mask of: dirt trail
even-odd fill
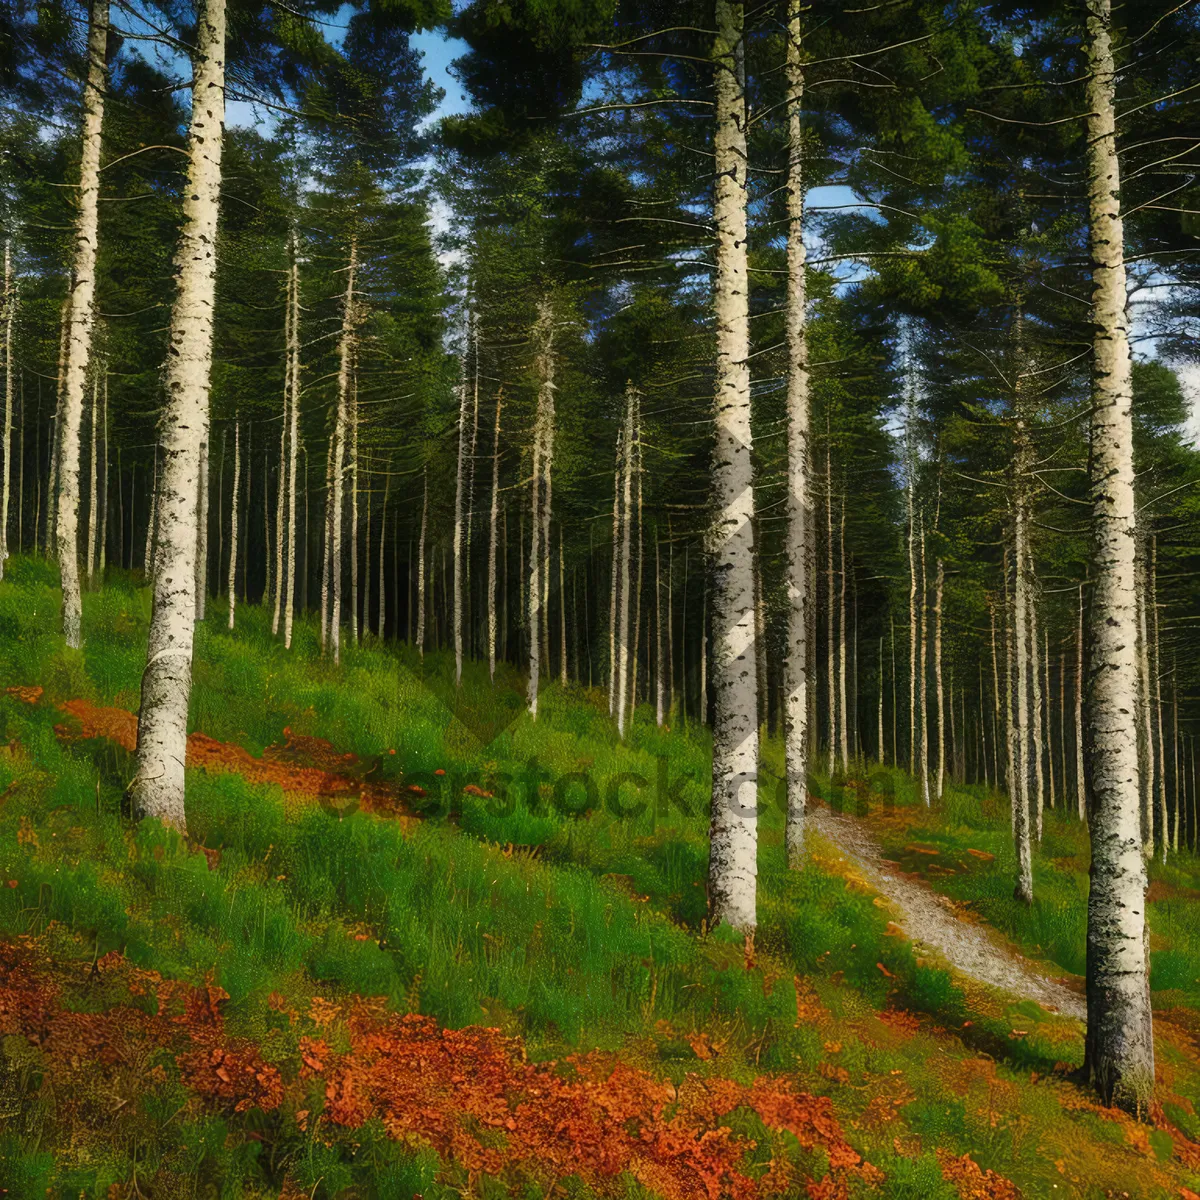
[[[1042,973],[990,927],[966,921],[955,914],[952,902],[887,865],[877,842],[858,820],[814,803],[808,809],[810,826],[835,846],[853,866],[896,910],[896,921],[917,948],[928,947],[963,975],[1021,998],[1033,1000],[1047,1010],[1084,1020],[1087,1012],[1083,996]]]

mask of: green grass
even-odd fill
[[[230,1033],[254,1039],[272,1062],[295,1059],[295,1037],[275,1021],[268,998],[278,991],[298,1006],[313,995],[383,995],[395,1010],[417,1009],[446,1025],[497,1024],[525,1039],[530,1057],[555,1058],[591,1047],[619,1050],[666,1076],[713,1069],[747,1082],[762,1070],[792,1073],[811,1091],[831,1095],[854,1143],[889,1175],[882,1196],[948,1196],[929,1146],[967,1153],[1039,1196],[1062,1178],[1021,1130],[1037,1119],[1065,1147],[1078,1140],[1086,1114],[1069,1113],[1028,1082],[1080,1057],[1080,1039],[1060,1021],[1004,1002],[978,1013],[948,973],[917,961],[908,942],[892,936],[872,897],[816,864],[788,873],[774,788],[760,818],[758,969],[745,970],[740,940],[705,928],[709,743],[703,728],[656,729],[651,712],[639,710],[626,743],[617,738],[601,695],[549,686],[535,724],[522,712],[523,681],[506,669],[493,689],[482,664],[468,663],[462,689],[455,689],[449,655],[416,656],[408,647],[346,646],[340,668],[321,657],[314,623],[301,619],[291,653],[269,634],[269,613],[243,606],[233,635],[219,603],[198,631],[189,727],[259,753],[289,728],[358,755],[381,774],[421,785],[423,819],[407,832],[397,822],[285,803],[280,791],[231,776],[188,771],[189,845],[150,822],[134,828],[121,806],[132,760],[107,742],[61,742],[53,703],[77,696],[136,709],[149,605],[137,579],[110,571],[104,591],[85,595],[83,652],[62,646],[54,571],[37,560],[15,558],[0,589],[0,680],[47,689],[37,707],[0,693],[0,737],[21,750],[0,755],[0,881],[0,934],[41,934],[59,957],[89,959],[118,948],[139,965],[199,984],[210,975],[231,995],[225,1009]],[[466,1188],[453,1167],[366,1129],[327,1145],[289,1123],[157,1111],[148,1099],[128,1140],[64,1146],[68,1130],[48,1099],[38,1128],[0,1117],[0,1184],[13,1196],[102,1195],[110,1182],[205,1178],[227,1196],[276,1194],[282,1161],[313,1195],[438,1196]],[[920,839],[952,855],[968,845],[996,854],[994,864],[935,882],[975,902],[990,921],[1070,970],[1082,944],[1079,879],[1049,862],[1076,834],[1052,820],[1038,858],[1039,903],[1031,913],[1011,904],[1006,815],[979,793],[957,788]],[[1155,905],[1155,986],[1185,992],[1195,935],[1184,900]],[[982,1116],[983,1092],[947,1104],[947,1076],[973,1060],[985,1049],[1012,1094],[1003,1120]],[[900,1077],[913,1094],[893,1127],[854,1129],[873,1091]],[[811,1022],[797,1022],[796,975],[809,980],[836,1031],[837,1051]],[[895,1006],[933,1019],[895,1046],[880,1038],[873,1014]],[[704,1030],[723,1046],[717,1065],[699,1063],[683,1035]],[[1193,1064],[1181,1064],[1176,1085],[1183,1106],[1200,1102]],[[891,772],[887,784],[900,808],[917,800],[911,779]],[[5,1045],[0,1082],[21,1070],[19,1048]],[[896,1155],[895,1133],[925,1145],[918,1154]],[[821,1072],[832,1060],[849,1074],[847,1084]],[[777,771],[782,749],[767,743],[763,759]],[[215,870],[194,845],[221,850]],[[493,796],[463,795],[467,782]]]

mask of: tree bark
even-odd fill
[[[786,591],[788,606],[786,636],[784,719],[786,802],[785,848],[789,867],[795,869],[803,863],[808,765],[808,697],[809,661],[808,628],[810,550],[807,534],[811,523],[809,487],[810,455],[810,388],[807,334],[806,249],[803,240],[804,196],[804,167],[802,110],[805,82],[801,17],[798,9],[789,14],[786,63],[789,146],[787,192],[787,272],[786,325],[788,364],[787,391],[787,428]],[[706,709],[702,692],[700,710]]]
[[[67,350],[58,437],[58,492],[56,508],[56,538],[62,589],[63,630],[68,647],[78,648],[82,645],[81,604],[78,553],[78,531],[80,500],[80,438],[84,398],[94,325],[98,223],[99,182],[109,20],[109,0],[91,0],[87,49],[87,75],[83,93],[79,202],[75,223],[70,305],[70,330]]]
[[[717,342],[713,487],[718,516],[712,535],[713,680],[716,694],[713,740],[709,878],[710,920],[752,935],[756,925],[758,729],[756,716],[758,683],[754,636],[753,485],[749,350],[747,219],[747,149],[743,29],[744,6],[741,0],[715,0],[715,185],[716,269],[714,301]]]
[[[1154,830],[1153,809],[1155,786],[1155,755],[1151,703],[1152,689],[1151,682],[1147,602],[1148,585],[1144,554],[1139,554],[1135,549],[1135,561],[1138,676],[1137,706],[1141,717],[1142,751],[1142,778],[1139,793],[1139,818],[1146,853],[1152,858],[1154,854]]]
[[[847,659],[848,651],[846,594],[848,576],[845,551],[845,498],[843,494],[840,505],[838,560],[839,564],[838,581],[839,586],[838,613],[839,638],[838,643],[838,729],[840,766],[843,772],[849,771],[850,755],[849,726],[849,703],[850,697],[847,687]]]
[[[1031,617],[1028,590],[1028,514],[1025,496],[1025,477],[1028,466],[1028,450],[1020,399],[1018,399],[1017,450],[1014,462],[1014,566],[1012,632],[1016,678],[1015,751],[1013,757],[1014,774],[1010,793],[1013,805],[1014,834],[1018,874],[1014,894],[1017,900],[1026,904],[1032,903],[1031,791],[1034,781],[1034,737],[1032,725],[1031,701],[1033,686],[1030,676],[1031,659],[1029,639]]]
[[[177,290],[170,323],[170,345],[164,380],[167,405],[160,428],[164,462],[157,507],[157,560],[153,581],[153,608],[149,631],[147,664],[143,674],[137,749],[137,771],[130,788],[134,811],[185,830],[184,771],[194,629],[196,562],[199,550],[196,523],[197,498],[208,420],[224,104],[225,0],[206,0],[199,14],[193,81],[188,175],[183,204],[183,223],[176,259]]]
[[[544,635],[545,609],[543,593],[544,553],[541,541],[548,536],[550,474],[553,449],[555,370],[553,313],[548,297],[540,304],[536,336],[538,344],[537,359],[539,386],[532,461],[531,500],[531,544],[529,568],[529,657],[528,708],[533,720],[537,718],[539,681]]]
[[[1133,461],[1132,372],[1127,326],[1124,245],[1115,121],[1115,69],[1111,45],[1111,0],[1087,0],[1087,59],[1089,233],[1093,289],[1093,398],[1089,468],[1092,494],[1093,588],[1088,707],[1092,862],[1088,914],[1086,1072],[1104,1100],[1141,1115],[1147,1114],[1154,1086],[1154,1061],[1145,916],[1146,868],[1138,843],[1139,772],[1134,714],[1138,680],[1135,661],[1136,616],[1133,550],[1136,525]]]
[[[1163,708],[1161,682],[1162,676],[1159,609],[1157,587],[1157,536],[1151,533],[1148,569],[1149,580],[1148,601],[1152,615],[1152,674],[1154,685],[1155,732],[1156,738],[1156,759],[1155,766],[1158,837],[1161,860],[1166,863],[1169,841],[1163,720]]]
[[[85,558],[87,583],[91,586],[95,575],[98,508],[97,504],[98,476],[97,451],[98,445],[97,430],[100,384],[98,372],[100,368],[100,356],[94,355],[92,365],[92,397],[89,424],[89,472],[87,546]]]
[[[928,585],[926,563],[926,542],[922,516],[918,518],[919,532],[920,596],[919,611],[919,621],[921,652],[918,668],[919,672],[918,699],[919,706],[918,731],[920,740],[919,771],[922,799],[927,808],[931,805],[930,783],[928,701],[928,662],[929,648],[928,625]]]
[[[283,604],[286,527],[286,508],[288,451],[288,436],[290,425],[293,343],[292,319],[294,310],[293,297],[295,254],[294,245],[289,238],[289,255],[291,263],[287,280],[284,310],[285,319],[283,387],[279,442],[279,453],[276,485],[273,593],[272,635],[278,635]]]
[[[618,431],[615,459],[613,505],[612,559],[610,577],[609,648],[609,711],[611,716],[616,716],[617,678],[617,619],[620,579],[619,580],[622,511],[620,504],[625,455],[629,452],[625,444],[624,421]]]
[[[494,682],[496,664],[497,640],[497,611],[496,598],[497,576],[497,522],[499,502],[499,479],[501,420],[503,399],[502,390],[497,392],[496,402],[489,524],[487,604],[489,677]]]
[[[235,626],[236,594],[236,573],[238,553],[238,500],[240,488],[241,461],[240,442],[240,422],[235,421],[234,470],[231,503],[231,528],[228,582],[228,600],[229,604],[228,627],[232,631]]]
[[[655,547],[655,684],[656,706],[656,726],[661,729],[665,720],[666,701],[664,647],[662,613],[662,588],[661,577],[660,544],[656,536]]]
[[[828,770],[831,782],[836,772],[837,730],[838,700],[836,666],[836,594],[832,500],[831,434],[827,422],[826,445],[826,520],[825,525],[826,557],[826,664],[827,686]]]
[[[11,240],[5,242],[4,261],[4,291],[3,296],[5,360],[5,381],[3,443],[0,450],[3,460],[3,481],[0,487],[0,581],[4,576],[5,562],[9,555],[7,530],[10,502],[12,445],[13,375],[13,332],[16,298],[11,255]],[[20,549],[20,524],[18,520],[18,549]],[[22,418],[22,432],[25,423]]]
[[[355,305],[354,288],[357,265],[357,237],[351,236],[347,270],[347,282],[339,343],[339,364],[330,495],[327,501],[330,515],[330,559],[331,603],[329,617],[329,640],[335,663],[340,662],[340,633],[342,614],[342,565],[343,501],[345,485],[345,458],[354,357]]]
[[[380,517],[380,532],[378,548],[378,603],[376,635],[380,643],[384,641],[386,618],[386,598],[385,591],[386,585],[385,564],[386,542],[386,522],[388,501],[390,490],[390,470],[385,476],[385,486]]]
[[[1028,571],[1030,632],[1027,647],[1029,662],[1029,677],[1032,694],[1032,705],[1029,753],[1033,769],[1031,810],[1033,814],[1035,836],[1039,842],[1042,836],[1045,793],[1044,751],[1047,747],[1045,711],[1041,678],[1040,645],[1036,595],[1032,586],[1036,576],[1031,552]]]
[[[195,526],[196,532],[194,618],[197,623],[205,620],[207,589],[209,460],[208,443],[209,430],[208,415],[205,411],[200,449],[199,474],[196,503]]]
[[[351,626],[350,633],[352,642],[359,645],[362,626],[366,622],[360,623],[359,608],[360,579],[359,572],[360,506],[359,416],[358,409],[357,364],[354,360],[355,371],[352,377],[347,415],[348,425],[350,508],[350,581],[351,595],[350,612]]]
[[[297,546],[297,483],[301,365],[300,350],[300,323],[301,313],[298,250],[294,231],[291,236],[290,292],[291,314],[289,325],[289,349],[287,367],[290,377],[290,406],[285,406],[285,419],[287,423],[287,490],[285,583],[284,592],[284,648],[291,648],[296,604]]]
[[[464,513],[466,486],[468,423],[468,392],[466,372],[466,352],[464,348],[459,383],[459,408],[453,546],[453,638],[455,653],[455,684],[460,687],[463,667],[463,617],[464,585],[463,575]],[[468,326],[472,319],[468,315]],[[467,339],[469,343],[470,334],[468,330]]]
[[[626,385],[624,427],[623,438],[626,449],[622,482],[621,506],[622,510],[620,555],[617,639],[618,666],[616,688],[617,723],[618,737],[624,739],[630,667],[630,576],[632,549],[633,464],[636,454],[636,432],[638,395],[631,382]]]
[[[424,658],[426,615],[426,545],[428,518],[428,468],[426,464],[423,473],[423,499],[418,546],[417,598],[417,626],[416,637],[420,658]]]
[[[1083,821],[1087,819],[1087,781],[1084,758],[1084,725],[1083,716],[1085,644],[1084,633],[1085,608],[1084,603],[1084,583],[1079,584],[1079,595],[1075,668],[1074,713],[1077,811],[1079,819]]]
[[[941,801],[944,791],[946,768],[946,703],[943,688],[942,658],[944,571],[944,562],[940,557],[936,564],[934,616],[934,672],[937,713],[937,773],[936,798]],[[951,722],[954,715],[951,708]]]

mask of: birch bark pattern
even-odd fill
[[[423,495],[421,521],[418,548],[417,592],[417,622],[416,639],[420,656],[423,660],[425,645],[426,604],[426,542],[428,518],[428,469],[426,464],[423,473]]]
[[[286,561],[284,565],[286,583],[284,589],[284,647],[290,649],[293,634],[297,561],[296,545],[297,513],[297,481],[299,425],[300,379],[301,372],[300,351],[300,319],[299,272],[296,239],[293,231],[291,245],[289,348],[287,367],[290,378],[290,405],[286,415],[288,456],[287,463]]]
[[[198,19],[189,146],[188,184],[183,203],[183,223],[176,260],[177,290],[170,323],[171,350],[165,370],[166,408],[161,425],[163,464],[157,490],[157,544],[147,662],[143,675],[137,749],[137,771],[130,788],[134,811],[185,830],[184,772],[194,626],[197,544],[196,511],[202,444],[206,435],[211,363],[224,100],[225,0],[206,0]]]
[[[638,395],[632,384],[627,382],[623,439],[626,450],[624,457],[621,500],[623,518],[621,524],[617,634],[618,665],[616,687],[616,713],[618,736],[624,739],[630,664],[630,578],[632,539],[633,462],[636,454],[635,445],[636,414]]]
[[[1141,853],[1138,816],[1139,774],[1135,720],[1137,687],[1134,546],[1136,527],[1133,460],[1132,371],[1126,312],[1126,278],[1115,123],[1115,68],[1111,45],[1111,0],[1087,0],[1089,233],[1093,289],[1093,395],[1089,464],[1092,511],[1092,595],[1087,707],[1087,763],[1091,813],[1092,856],[1088,910],[1086,986],[1088,1014],[1084,1070],[1104,1100],[1141,1115],[1147,1112],[1155,1084],[1145,913],[1146,867]]]
[[[285,504],[287,489],[287,441],[290,424],[293,344],[293,289],[295,281],[294,245],[289,242],[289,255],[292,261],[288,276],[285,301],[285,348],[282,408],[279,445],[279,465],[276,477],[276,486],[272,636],[278,633],[283,602],[284,582]]]
[[[743,26],[745,9],[740,0],[716,0],[715,77],[715,183],[716,271],[714,297],[717,348],[714,417],[713,489],[717,516],[712,535],[713,686],[715,692],[709,874],[710,920],[752,935],[756,924],[758,727],[756,714],[758,681],[754,642],[753,479],[751,452],[747,230],[745,94]]]
[[[468,394],[466,376],[466,351],[464,347],[459,385],[460,394],[453,545],[453,636],[455,655],[455,684],[460,687],[463,667],[463,540],[464,504],[466,481]]]
[[[0,492],[0,580],[3,579],[5,561],[9,555],[7,536],[11,481],[13,387],[12,383],[13,367],[13,328],[15,312],[15,289],[13,281],[11,250],[11,241],[6,241],[4,257],[4,283],[3,304],[5,331],[5,382],[3,443],[0,449],[3,460],[3,480]],[[20,545],[20,523],[18,519],[18,549]],[[22,431],[24,427],[24,412],[22,412]]]
[[[788,16],[787,29],[787,493],[787,653],[784,668],[784,765],[787,795],[787,814],[784,835],[788,867],[797,869],[804,861],[804,813],[808,804],[809,752],[809,529],[811,525],[809,490],[809,384],[808,289],[804,243],[804,126],[800,114],[804,101],[803,31],[798,10]],[[701,690],[701,720],[707,706]]]
[[[80,499],[80,438],[86,380],[94,325],[98,226],[98,198],[109,20],[109,0],[93,0],[90,11],[87,53],[87,74],[83,95],[79,204],[75,225],[75,239],[69,307],[69,328],[58,435],[56,518],[56,552],[59,560],[62,594],[63,630],[68,647],[78,648],[82,645],[81,608],[78,553],[78,530]]]
[[[494,429],[492,484],[489,517],[488,578],[487,614],[488,635],[489,678],[494,681],[496,665],[497,633],[496,589],[497,585],[497,525],[499,494],[500,439],[503,396],[502,391],[497,393]]]
[[[238,500],[240,489],[241,459],[240,444],[240,422],[235,421],[234,470],[231,503],[231,533],[228,578],[228,600],[229,604],[228,627],[232,631],[235,626],[236,596],[236,572],[238,556]]]
[[[349,394],[353,370],[354,308],[354,287],[357,262],[357,240],[351,237],[341,332],[339,342],[339,364],[331,482],[332,493],[328,500],[330,515],[330,569],[332,597],[329,618],[329,639],[335,663],[340,662],[340,631],[342,611],[342,542],[345,450],[348,420]]]
[[[527,697],[530,716],[537,719],[539,678],[544,638],[544,583],[548,585],[548,572],[542,558],[549,551],[540,545],[542,538],[548,539],[550,500],[550,469],[553,447],[554,401],[555,378],[553,313],[548,299],[544,299],[539,306],[537,337],[538,341],[537,365],[539,385],[534,434],[531,491],[531,543],[529,567],[528,619],[529,627],[529,676]]]

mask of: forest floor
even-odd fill
[[[15,558],[0,589],[0,931],[0,1189],[17,1198],[186,1196],[523,1200],[534,1195],[712,1200],[777,1195],[934,1200],[1062,1196],[1194,1200],[1200,1187],[1200,865],[1190,854],[1151,867],[1150,915],[1159,1099],[1146,1125],[1099,1105],[1074,1076],[1083,1058],[1077,1006],[1086,894],[1087,834],[1068,812],[1050,811],[1035,856],[1035,905],[1014,904],[1007,806],[994,791],[954,785],[928,810],[905,773],[878,767],[843,781],[816,777],[809,862],[800,873],[785,870],[779,807],[768,802],[760,820],[759,932],[753,947],[705,923],[707,731],[682,719],[665,730],[642,708],[622,744],[596,691],[548,686],[536,725],[523,716],[522,679],[504,667],[494,688],[477,662],[456,689],[449,655],[347,645],[340,668],[321,658],[313,625],[301,622],[290,654],[269,633],[270,614],[248,605],[231,635],[219,610],[198,631],[189,743],[187,840],[123,812],[149,600],[137,580],[115,573],[85,600],[85,649],[63,648],[52,569]],[[764,770],[779,774],[781,746],[766,738]]]

